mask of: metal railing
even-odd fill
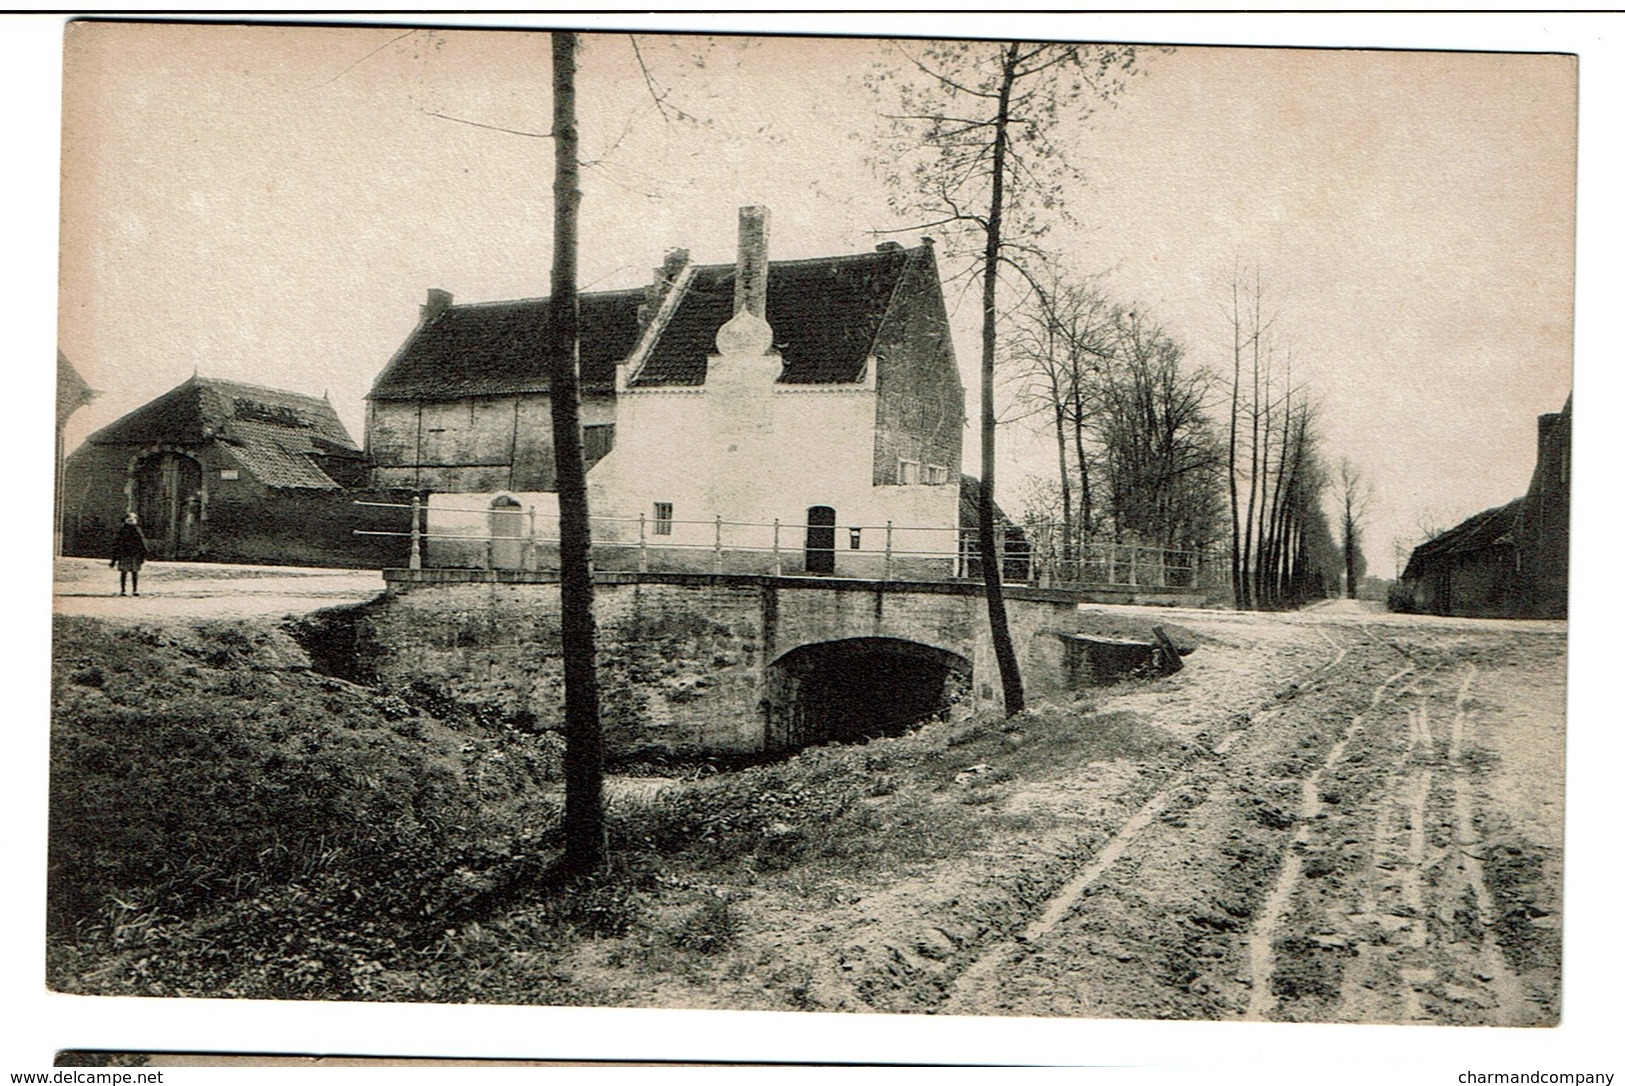
[[[1067,547],[1060,541],[1065,532],[1057,522],[1039,521],[1025,524],[1036,583],[1052,584],[1107,585],[1117,587],[1184,589],[1212,588],[1215,577],[1228,575],[1228,569],[1221,570],[1222,558],[1210,549],[1160,547],[1143,543],[1133,537],[1116,539],[1074,538]]]
[[[594,567],[607,572],[649,572],[655,565],[699,571],[785,574],[787,562],[811,572],[858,574],[890,581],[901,573],[913,579],[980,579],[982,566],[974,527],[884,523],[809,526],[802,522],[729,520],[719,516],[680,519],[642,515],[635,517],[592,516]],[[557,514],[540,512],[535,506],[431,506],[416,497],[409,503],[359,502],[355,504],[411,510],[411,531],[356,530],[356,534],[410,539],[409,569],[423,569],[426,545],[446,544],[453,558],[475,558],[486,568],[541,569],[558,543]],[[999,525],[996,545],[1005,581],[1015,584],[1193,588],[1204,582],[1209,562],[1203,553],[1118,542],[1088,542],[1075,549],[1073,557],[1064,559],[1014,525]],[[473,523],[454,531],[428,531],[425,514],[487,517],[484,531]],[[944,533],[954,537],[934,547],[930,541]],[[706,553],[710,560],[697,563],[691,559]]]

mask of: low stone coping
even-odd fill
[[[827,576],[789,576],[688,572],[635,572],[601,571],[594,574],[595,585],[658,584],[694,586],[769,586],[782,589],[816,589],[839,592],[873,592],[976,596],[985,595],[985,586],[979,581],[876,580]],[[435,568],[427,569],[384,569],[384,579],[391,588],[399,586],[447,584],[558,584],[560,577],[555,570]],[[1004,592],[1006,599],[1076,605],[1082,597],[1076,590],[1038,588],[1021,585],[1005,585]]]

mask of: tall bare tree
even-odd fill
[[[1366,562],[1361,548],[1363,524],[1372,499],[1372,489],[1362,472],[1346,457],[1340,460],[1336,485],[1336,493],[1340,523],[1345,576],[1345,596],[1350,599],[1357,599],[1359,578],[1363,575]]]
[[[986,591],[988,614],[1007,715],[1024,709],[1024,691],[1005,610],[995,528],[997,414],[994,399],[994,364],[998,353],[1000,276],[1006,269],[1022,272],[1022,261],[1057,218],[1064,217],[1068,184],[1080,180],[1061,153],[1061,122],[1081,119],[1120,92],[1135,69],[1136,52],[1132,46],[963,41],[897,45],[905,76],[881,72],[871,83],[897,106],[884,114],[892,126],[885,154],[876,158],[897,182],[892,207],[913,220],[912,229],[937,228],[947,233],[950,255],[968,256],[981,281],[981,472],[979,484],[978,546]]]
[[[565,850],[560,865],[565,873],[578,874],[597,868],[604,860],[605,842],[602,788],[604,758],[597,683],[590,526],[579,409],[578,215],[581,198],[578,126],[574,99],[578,36],[571,32],[552,32],[553,133],[555,152],[553,253],[548,351],[551,409],[560,523],[561,634],[565,696]]]
[[[1112,313],[1113,345],[1091,375],[1091,393],[1096,402],[1092,426],[1102,453],[1111,529],[1116,537],[1127,536],[1168,548],[1202,548],[1221,534],[1218,474],[1222,460],[1206,409],[1211,375],[1184,367],[1184,347],[1141,307],[1114,306]]]
[[[1060,558],[1069,563],[1096,524],[1096,487],[1091,473],[1096,460],[1086,441],[1099,402],[1093,386],[1101,365],[1113,348],[1112,304],[1098,284],[1090,280],[1071,282],[1052,266],[1015,314],[1005,338],[1005,353],[1011,364],[1018,403],[1024,405],[1026,414],[1039,415],[1053,430],[1056,444]]]

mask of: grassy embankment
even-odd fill
[[[1145,763],[1149,780],[1189,754],[1185,747],[1126,713],[1097,713],[1090,700],[1008,721],[992,718],[936,723],[901,738],[811,749],[783,762],[732,772],[691,771],[683,783],[652,792],[618,794],[610,806],[611,865],[601,876],[561,889],[543,888],[538,877],[559,846],[559,740],[454,704],[431,689],[378,690],[315,673],[297,642],[269,622],[114,624],[59,618],[55,643],[48,980],[59,991],[111,994],[608,1004],[637,1001],[655,975],[695,978],[747,967],[753,899],[791,896],[809,915],[971,850],[1045,832],[1054,816],[1005,802],[1026,781],[1052,779],[1086,763],[1126,759]],[[814,1005],[791,982],[764,1005]],[[1021,893],[1040,898],[1052,877],[1042,873]]]

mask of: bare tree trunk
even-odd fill
[[[1230,567],[1233,602],[1236,609],[1245,609],[1247,605],[1246,589],[1242,577],[1241,554],[1241,528],[1238,483],[1238,428],[1241,362],[1241,316],[1239,306],[1239,287],[1234,277],[1232,282],[1233,372],[1229,427],[1228,476],[1231,525]]]
[[[1080,544],[1091,535],[1093,527],[1093,496],[1084,440],[1084,430],[1085,426],[1080,382],[1075,380],[1072,392],[1074,457],[1080,473],[1079,514],[1079,536]]]
[[[1024,710],[1024,691],[1011,636],[1004,601],[994,519],[996,420],[994,397],[994,366],[997,342],[996,288],[1001,256],[1001,234],[1010,100],[1019,48],[1013,41],[1003,53],[1003,76],[1000,82],[998,114],[995,123],[992,168],[992,186],[983,261],[981,391],[981,471],[978,516],[978,534],[991,636],[999,669],[1006,716],[1012,716]]]
[[[1249,581],[1249,602],[1256,606],[1256,581],[1253,559],[1253,541],[1254,519],[1258,494],[1258,481],[1259,459],[1258,454],[1260,353],[1259,312],[1260,305],[1255,285],[1254,307],[1252,327],[1252,365],[1253,395],[1250,407],[1251,427],[1249,490],[1247,503],[1243,558],[1243,574]]]
[[[549,330],[550,393],[560,521],[561,630],[565,702],[565,848],[560,867],[570,874],[586,872],[598,867],[604,859],[603,754],[595,664],[595,636],[590,558],[591,538],[579,416],[578,359],[577,234],[580,194],[575,89],[577,35],[567,32],[552,33],[553,96],[553,133],[555,145],[554,242]]]
[[[1062,534],[1061,557],[1063,562],[1070,563],[1074,557],[1074,528],[1070,476],[1068,468],[1065,434],[1064,404],[1058,386],[1055,390],[1054,408],[1062,516]]]

